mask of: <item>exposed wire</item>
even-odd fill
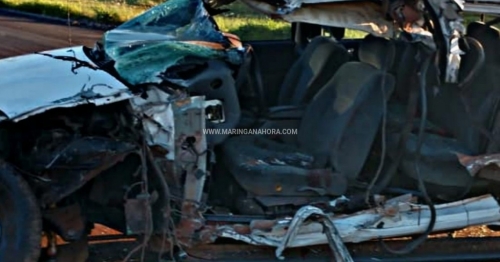
[[[146,222],[144,226],[145,228],[145,232],[144,237],[142,243],[129,252],[122,262],[126,262],[137,252],[141,251],[140,259],[143,262],[145,258],[145,253],[147,245],[152,235],[153,230],[153,226],[151,214],[151,206],[148,198],[148,203],[146,203]],[[139,154],[141,159],[141,167],[140,169],[141,173],[142,183],[136,183],[131,186],[131,188],[137,185],[141,184],[141,194],[149,195],[149,191],[147,171],[147,158],[145,155],[148,150],[149,149],[145,140],[143,140],[141,154]]]
[[[164,221],[167,221],[167,223],[164,227],[163,231],[162,240],[159,257],[163,254],[163,247],[167,238],[166,235],[169,235],[168,239],[173,240],[169,242],[170,248],[170,254],[173,260],[173,251],[174,245],[178,242],[175,235],[175,229],[173,234],[169,229],[171,225],[173,229],[175,228],[175,224],[171,216],[172,212],[172,208],[170,203],[171,199],[171,194],[170,189],[166,180],[157,164],[154,160],[154,157],[149,147],[146,147],[145,152],[146,150],[146,156],[152,167],[154,173],[158,178],[163,189],[165,205],[166,205],[166,210],[164,210],[163,215]]]
[[[382,109],[383,107],[382,120],[381,140],[382,146],[381,158],[375,175],[371,181],[366,191],[365,198],[365,204],[370,205],[369,199],[372,191],[382,172],[384,166],[386,155],[386,134],[387,112],[387,100],[385,87],[386,83],[387,71],[390,65],[389,63],[390,59],[385,59],[384,74],[381,82],[382,104],[383,102]],[[393,45],[393,49],[393,53],[395,52]],[[394,60],[394,53],[392,57]]]
[[[380,243],[385,250],[393,254],[402,255],[409,254],[419,246],[424,243],[434,228],[436,220],[436,210],[434,204],[429,196],[424,182],[421,175],[420,168],[421,149],[424,139],[425,128],[427,119],[427,104],[426,83],[427,69],[429,68],[432,55],[424,61],[422,68],[419,73],[421,104],[421,119],[417,142],[417,146],[415,154],[414,167],[417,174],[419,189],[422,193],[423,198],[425,202],[429,207],[430,211],[430,220],[425,232],[402,249],[396,250],[389,248],[381,238]]]
[[[378,194],[388,186],[396,174],[401,161],[404,155],[404,150],[410,134],[413,128],[413,121],[416,113],[418,100],[418,86],[412,85],[410,88],[410,94],[406,114],[406,122],[402,128],[400,137],[397,145],[398,151],[396,156],[387,170],[378,182],[376,186],[371,192]]]

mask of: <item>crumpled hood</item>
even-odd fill
[[[114,77],[106,72],[97,68],[85,54],[81,45],[75,47],[65,48],[38,53],[18,56],[0,60],[0,110],[10,119],[18,121],[32,115],[38,114],[53,108],[68,107],[91,103],[98,105],[108,104],[127,99],[133,96],[128,88]]]

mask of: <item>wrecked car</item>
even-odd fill
[[[57,256],[56,236],[70,243],[84,240],[96,222],[132,236],[140,236],[145,240],[138,250],[154,243],[156,252],[172,254],[200,246],[216,246],[222,239],[275,248],[275,257],[284,260],[284,249],[320,245],[329,246],[336,261],[355,261],[345,244],[418,235],[404,251],[387,248],[387,252],[402,255],[409,253],[434,232],[448,232],[470,226],[499,223],[500,141],[499,101],[500,77],[500,31],[494,26],[499,22],[500,4],[496,1],[397,0],[371,1],[313,0],[239,0],[257,11],[293,24],[294,40],[277,43],[247,43],[234,35],[220,31],[213,17],[233,1],[170,0],[109,31],[94,47],[75,46],[0,60],[0,145],[1,149],[0,180],[0,262],[38,261],[42,232],[47,236],[49,256]],[[297,135],[235,135],[222,130],[245,129],[286,129],[298,129]],[[345,29],[361,30],[369,34],[363,39],[343,41]],[[464,12],[479,14],[474,22],[467,22]]]

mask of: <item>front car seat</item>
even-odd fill
[[[285,76],[282,84],[279,90],[277,105],[269,108],[265,105],[265,86],[263,86],[260,72],[254,72],[248,73],[247,70],[260,70],[256,65],[252,68],[251,64],[259,61],[249,61],[242,71],[247,73],[240,74],[237,83],[241,92],[245,93],[250,90],[241,88],[247,83],[253,82],[254,88],[260,89],[251,91],[255,97],[250,99],[251,101],[245,97],[241,101],[243,108],[243,118],[240,124],[242,126],[248,126],[256,124],[261,116],[256,116],[252,109],[246,107],[253,107],[256,99],[259,108],[263,113],[265,118],[291,110],[292,111],[309,102],[317,92],[318,92],[343,64],[350,60],[350,55],[344,47],[333,39],[321,36],[312,39],[306,47],[304,51],[291,67]]]
[[[278,102],[277,106],[290,105],[300,105],[309,102],[314,96],[332,77],[343,64],[349,61],[350,57],[349,53],[341,44],[337,43],[334,39],[321,36],[312,39],[305,49],[303,53],[297,61],[292,66],[285,77],[279,93]]]
[[[246,191],[255,196],[299,196],[340,195],[346,192],[347,180],[354,180],[361,171],[368,155],[381,121],[384,97],[388,99],[394,87],[394,78],[385,71],[393,64],[394,51],[393,43],[385,39],[369,36],[360,44],[359,57],[361,62],[346,62],[337,72],[321,89],[308,105],[301,120],[296,143],[280,143],[264,136],[237,136],[229,138],[222,146],[224,165]]]

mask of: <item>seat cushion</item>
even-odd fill
[[[268,137],[248,135],[250,136],[238,136],[229,138],[223,145],[224,159],[225,166],[243,188],[248,192],[258,196],[299,196],[334,195],[341,195],[346,191],[347,185],[345,178],[339,175],[334,173],[329,169],[319,168],[315,168],[314,162],[314,158],[305,152],[300,150],[294,146],[277,142]]]
[[[467,169],[459,163],[457,153],[468,155],[472,153],[465,148],[455,139],[441,136],[429,133],[424,133],[425,139],[422,144],[419,163],[420,175],[423,181],[430,184],[449,187],[466,188],[473,180],[472,176],[468,173]],[[405,145],[404,152],[404,156],[401,162],[400,169],[403,173],[417,180],[418,176],[415,166],[415,161],[418,136],[411,133]],[[388,155],[392,160],[397,157],[398,149],[398,144],[400,137],[400,133],[392,133],[387,135]]]

